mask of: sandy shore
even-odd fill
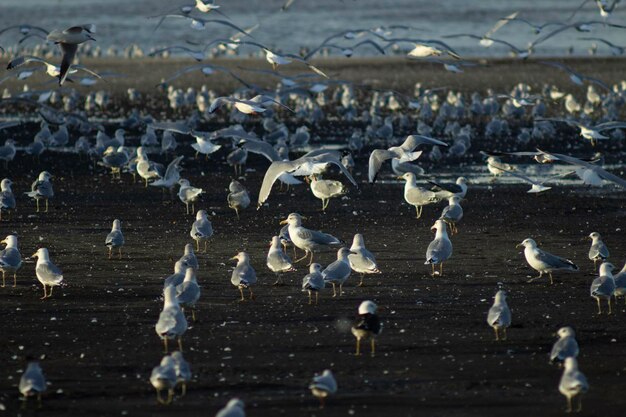
[[[464,73],[458,74],[447,72],[438,64],[411,61],[400,57],[366,58],[353,57],[348,59],[320,59],[311,61],[334,79],[367,85],[373,88],[392,89],[411,95],[417,81],[427,88],[444,87],[463,92],[485,92],[489,87],[495,91],[509,91],[515,84],[522,82],[538,88],[547,83],[572,91],[576,95],[582,96],[587,88],[573,85],[565,72],[538,63],[541,59],[530,59],[526,61],[509,59],[476,59],[477,66],[464,67]],[[158,93],[155,86],[179,70],[199,63],[190,59],[174,59],[148,58],[128,60],[115,58],[102,59],[84,59],[81,63],[98,72],[111,72],[126,76],[111,78],[92,87],[75,86],[68,83],[68,87],[75,87],[82,92],[103,89],[123,94],[130,86],[143,93]],[[582,73],[599,79],[610,85],[625,78],[624,72],[625,60],[620,58],[559,58],[557,62],[563,62]],[[203,64],[216,65],[230,69],[247,82],[264,87],[274,87],[278,79],[265,75],[240,69],[272,69],[266,61],[259,59],[221,58],[202,62]],[[226,94],[242,85],[231,77],[219,72],[207,77],[197,71],[185,75],[172,82],[173,87],[198,88],[204,84],[221,94]],[[42,84],[51,79],[43,74],[36,74],[27,81],[32,89],[50,88],[54,85]],[[291,75],[308,71],[303,65],[295,63],[279,68],[284,74]],[[6,80],[0,87],[6,87],[13,91],[21,91],[24,81]],[[6,61],[0,60],[0,66],[6,68]]]

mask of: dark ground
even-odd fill
[[[248,415],[369,416],[555,416],[564,414],[565,400],[557,390],[561,371],[547,362],[555,331],[562,325],[574,326],[581,347],[580,366],[592,388],[584,398],[582,415],[622,416],[625,408],[626,337],[623,300],[612,316],[597,316],[595,301],[588,295],[594,267],[587,257],[589,244],[579,239],[598,230],[610,248],[613,262],[621,269],[626,249],[623,233],[626,217],[624,193],[594,192],[578,188],[557,188],[543,195],[527,195],[525,186],[471,187],[463,206],[466,214],[459,226],[460,233],[453,237],[454,253],[442,278],[431,278],[423,257],[432,235],[429,229],[442,207],[427,207],[421,220],[414,219],[414,210],[403,202],[402,185],[365,185],[365,156],[358,159],[360,190],[351,188],[347,200],[332,200],[328,214],[318,213],[319,203],[303,186],[289,194],[272,193],[269,208],[244,210],[240,222],[225,204],[231,168],[220,161],[223,153],[210,161],[187,159],[183,175],[208,192],[197,208],[208,208],[216,232],[207,254],[199,254],[201,295],[198,320],[184,335],[185,356],[195,373],[187,395],[169,407],[158,406],[147,378],[162,356],[162,344],[153,330],[162,306],[162,279],[171,273],[174,262],[181,255],[193,218],[179,201],[163,200],[159,190],[132,183],[129,174],[114,183],[100,166],[96,175],[76,156],[47,153],[39,164],[20,154],[3,175],[12,177],[19,208],[11,221],[2,221],[2,234],[18,233],[23,256],[28,256],[41,246],[49,247],[52,260],[63,270],[67,287],[55,289],[52,299],[40,300],[42,290],[34,275],[34,263],[25,263],[18,274],[18,288],[0,288],[2,312],[0,323],[0,401],[13,416],[19,406],[17,387],[25,353],[45,356],[41,363],[50,384],[40,415],[212,415],[234,395],[246,401]],[[350,242],[354,233],[364,233],[368,248],[377,255],[383,274],[366,280],[367,287],[354,287],[357,276],[350,277],[344,296],[333,300],[329,289],[322,292],[320,306],[310,306],[299,285],[308,268],[287,275],[288,287],[271,287],[274,277],[264,265],[270,237],[279,231],[279,220],[294,210],[308,217],[305,226],[326,231]],[[574,260],[582,269],[578,274],[555,274],[556,283],[525,283],[531,272],[516,244],[531,236],[547,250]],[[385,327],[376,358],[353,356],[354,340],[346,326],[364,298],[377,302]],[[237,303],[238,292],[230,283],[231,257],[243,249],[249,252],[259,277],[255,302]],[[514,321],[507,341],[497,343],[484,319],[500,283],[508,292]],[[51,171],[56,194],[48,214],[35,214],[34,204],[23,195],[40,170]],[[323,411],[306,388],[313,375],[327,368],[333,369],[340,389]],[[120,218],[127,242],[122,260],[107,260],[104,239],[114,218]],[[245,183],[255,200],[267,161],[253,155]],[[335,259],[330,251],[316,258],[325,265]]]

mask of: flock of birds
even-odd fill
[[[157,187],[176,194],[188,214],[196,214],[188,236],[196,243],[185,245],[183,256],[174,264],[174,273],[164,279],[162,310],[154,327],[166,354],[149,376],[160,404],[171,404],[179,386],[183,397],[192,374],[190,365],[183,356],[183,337],[188,329],[187,310],[194,322],[201,289],[196,277],[200,266],[194,252],[206,252],[214,232],[207,210],[195,209],[205,191],[181,176],[183,156],[174,157],[167,167],[149,159],[158,144],[157,132],[162,132],[160,151],[168,156],[177,150],[177,137],[193,137],[192,150],[208,159],[226,145],[232,147],[226,158],[237,179],[231,181],[225,203],[239,216],[253,202],[246,186],[242,183],[249,154],[261,155],[270,161],[258,193],[257,210],[268,210],[272,188],[298,186],[304,178],[325,212],[332,198],[342,198],[350,188],[339,180],[322,178],[332,168],[356,188],[359,184],[352,175],[355,165],[353,156],[369,146],[368,181],[374,184],[385,172],[384,165],[389,161],[396,179],[405,181],[403,197],[420,218],[425,206],[447,202],[431,229],[435,235],[424,256],[433,276],[444,276],[443,266],[453,255],[452,237],[458,233],[470,181],[462,175],[453,183],[431,179],[419,186],[426,173],[415,161],[427,150],[430,162],[463,157],[471,147],[474,126],[459,123],[469,115],[486,118],[484,137],[510,136],[509,121],[532,118],[532,126],[522,128],[517,137],[518,145],[556,135],[558,126],[579,129],[581,137],[595,147],[597,142],[623,138],[626,124],[616,119],[626,98],[626,83],[610,87],[601,81],[579,73],[564,65],[547,61],[545,65],[565,72],[574,84],[588,86],[584,107],[573,96],[548,85],[540,94],[530,94],[531,87],[520,83],[508,94],[491,93],[485,98],[473,93],[470,105],[461,93],[449,92],[442,104],[436,91],[417,88],[415,98],[395,92],[373,92],[369,106],[360,113],[355,84],[334,80],[308,60],[321,49],[338,49],[349,58],[359,46],[369,45],[383,54],[392,44],[413,43],[410,58],[426,58],[440,62],[451,72],[466,64],[455,50],[442,41],[387,37],[373,30],[351,30],[330,36],[317,48],[302,56],[273,50],[252,39],[251,31],[235,26],[214,2],[197,1],[156,17],[161,20],[182,18],[197,30],[214,23],[236,30],[239,36],[210,42],[235,49],[247,45],[261,49],[273,70],[256,70],[280,78],[282,90],[271,91],[249,84],[226,68],[201,64],[184,69],[163,82],[171,108],[196,107],[198,111],[189,119],[161,123],[133,112],[109,138],[103,126],[78,112],[75,92],[60,98],[53,91],[28,92],[12,97],[5,92],[0,107],[12,105],[35,106],[42,125],[31,144],[21,148],[10,138],[0,148],[0,157],[8,168],[19,150],[37,159],[42,153],[68,147],[74,132],[81,132],[72,149],[109,170],[114,178],[126,173],[140,177],[146,187]],[[355,232],[351,246],[331,234],[305,227],[301,215],[293,212],[280,222],[283,227],[271,239],[265,266],[277,276],[274,285],[285,285],[283,275],[295,272],[294,264],[308,261],[309,273],[302,278],[301,290],[308,294],[308,303],[318,305],[320,291],[332,286],[333,297],[342,297],[343,287],[353,272],[360,275],[359,287],[364,285],[365,275],[382,273],[373,254],[366,248],[364,235]],[[509,176],[532,185],[529,194],[551,190],[545,183],[575,174],[588,186],[602,186],[607,181],[626,189],[626,180],[602,168],[602,155],[584,158],[539,149],[528,151],[483,151],[488,170],[494,177]],[[448,37],[470,36],[487,45],[503,42],[524,58],[548,39],[570,29],[586,32],[601,24],[618,30],[626,27],[606,21],[619,2],[597,1],[603,21],[533,24],[513,14],[502,19],[485,35],[459,34]],[[59,45],[63,55],[58,66],[30,54],[12,57],[6,69],[14,71],[28,64],[45,64],[47,73],[63,85],[79,70],[101,78],[95,71],[74,63],[80,44],[95,40],[96,27],[90,24],[50,31],[24,24],[0,30],[19,29],[24,36],[37,36]],[[564,364],[559,390],[567,399],[569,412],[590,386],[577,364],[578,347],[572,327],[562,327],[551,353],[551,360]],[[598,314],[602,314],[601,301],[605,299],[612,314],[611,298],[626,297],[626,265],[614,276],[608,249],[597,232],[591,233],[589,258],[600,271],[590,288],[590,294],[597,302]],[[309,126],[317,127],[328,100],[338,105],[345,121],[359,120],[367,126],[366,132],[354,132],[340,149],[313,148]],[[213,91],[185,92],[171,88],[170,81],[197,69],[208,75],[216,70],[229,73],[246,87],[231,96],[217,96]],[[359,305],[357,318],[350,329],[356,340],[356,355],[361,355],[361,342],[369,340],[372,357],[383,326],[374,301],[366,300]],[[558,271],[579,271],[573,262],[540,249],[532,237],[521,242],[528,265],[540,274],[531,281]],[[230,282],[238,292],[240,301],[254,300],[257,275],[247,252],[237,252]],[[47,248],[40,248],[31,257],[37,257],[35,275],[43,287],[43,300],[52,296],[53,287],[64,284],[63,271],[52,262]],[[514,21],[532,26],[539,37],[525,51],[492,36],[500,27]],[[574,167],[574,171],[535,180],[503,158],[531,157],[542,166],[558,163]],[[504,339],[513,318],[503,289],[497,292],[486,321],[494,329],[496,340]],[[12,276],[14,288],[22,262],[17,235],[9,235],[1,242],[7,246],[0,253],[0,268],[5,288],[7,275]],[[36,396],[40,402],[47,385],[39,363],[31,358],[18,386],[25,399]],[[35,200],[36,212],[47,212],[54,197],[52,173],[43,170],[25,194]],[[330,369],[314,377],[309,387],[323,408],[327,397],[337,393],[337,383]],[[105,241],[109,258],[121,257],[125,241],[121,219],[115,219]],[[0,183],[0,221],[17,208],[10,177]],[[212,132],[199,130],[202,114],[210,121],[221,109],[230,111],[223,115],[229,126]],[[223,417],[245,416],[244,402],[234,397],[216,416]],[[295,61],[310,71],[294,78],[284,77],[276,70]],[[337,259],[325,267],[313,261],[316,253],[329,248],[337,249]],[[564,100],[566,116],[562,118],[547,117],[548,101]],[[293,133],[278,120],[281,115],[308,120]],[[260,114],[265,138],[244,129],[240,123],[257,120]],[[367,35],[388,42],[383,46],[368,38],[348,47],[337,44],[340,39],[353,40]],[[143,130],[138,147],[126,146],[128,130]],[[418,126],[400,110],[405,106],[418,114]],[[20,125],[20,121],[0,122],[0,132]],[[397,144],[401,129],[416,131]],[[335,83],[337,92],[329,100],[324,91]],[[193,12],[220,14],[220,19],[207,19]],[[541,34],[549,24],[557,27],[553,32]],[[396,112],[394,116],[380,117],[386,111]],[[17,79],[26,79],[31,75],[18,73]],[[169,354],[172,340],[178,349]],[[282,7],[286,11],[294,1],[290,0]],[[127,92],[131,102],[137,92]],[[289,159],[294,152],[300,152],[300,157]],[[288,247],[293,247],[294,257],[290,257]],[[296,249],[304,253],[297,260]]]

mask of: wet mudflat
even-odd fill
[[[623,236],[626,220],[623,193],[557,187],[542,195],[527,195],[525,186],[470,186],[458,235],[452,237],[454,252],[441,277],[431,277],[423,257],[433,234],[429,231],[442,206],[427,206],[421,219],[403,201],[401,184],[366,184],[366,155],[357,158],[359,189],[352,188],[345,198],[332,201],[326,214],[305,185],[282,193],[276,185],[266,208],[245,210],[239,221],[225,203],[232,171],[219,152],[210,160],[185,158],[183,176],[207,191],[197,208],[207,208],[215,231],[207,253],[199,254],[198,281],[202,289],[197,318],[183,338],[185,353],[195,375],[186,396],[169,407],[158,406],[148,377],[163,355],[162,344],[153,330],[162,306],[162,280],[171,273],[189,238],[193,215],[185,215],[183,203],[124,174],[120,182],[79,156],[48,153],[38,163],[20,155],[2,175],[12,177],[19,208],[10,221],[1,222],[2,234],[17,233],[23,257],[31,255],[38,247],[48,247],[53,261],[63,270],[67,286],[55,289],[51,299],[41,300],[42,288],[35,278],[33,262],[24,264],[18,275],[18,287],[0,289],[3,318],[0,322],[0,400],[12,416],[19,407],[17,387],[25,353],[46,357],[40,362],[50,384],[40,415],[212,415],[234,395],[246,401],[248,415],[403,416],[496,416],[563,415],[566,400],[557,391],[561,370],[547,363],[554,332],[562,325],[574,326],[581,347],[580,364],[592,387],[583,400],[583,415],[619,416],[626,405],[623,388],[626,359],[623,299],[612,316],[597,316],[595,302],[588,294],[595,273],[587,255],[589,243],[579,240],[593,231],[600,232],[611,251],[614,264],[621,269],[626,249]],[[303,224],[351,242],[354,233],[363,233],[368,248],[376,254],[383,274],[366,278],[366,287],[356,287],[357,275],[350,277],[343,296],[333,299],[331,288],[322,292],[319,306],[310,306],[299,285],[309,269],[301,262],[297,272],[286,275],[286,287],[272,287],[275,277],[264,265],[270,238],[280,230],[279,221],[295,210],[308,218]],[[578,274],[556,274],[554,286],[545,281],[525,283],[533,275],[516,244],[531,236],[547,251],[572,259],[582,268]],[[375,357],[354,357],[354,339],[348,330],[359,303],[367,298],[376,302],[385,327]],[[246,249],[259,276],[256,301],[238,303],[238,291],[230,284],[231,256]],[[498,287],[507,289],[514,320],[507,341],[497,343],[484,319]],[[22,194],[42,169],[51,171],[56,194],[49,213],[35,213],[34,203]],[[323,411],[306,388],[313,375],[327,368],[334,370],[340,390]],[[121,259],[108,260],[104,240],[114,218],[120,218],[127,242]],[[267,162],[260,157],[251,157],[245,181],[254,202]],[[336,258],[331,251],[315,256],[324,266]]]

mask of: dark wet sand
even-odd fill
[[[414,219],[414,210],[403,203],[402,185],[365,185],[365,170],[358,169],[359,190],[352,188],[345,201],[333,200],[326,215],[317,211],[321,204],[302,186],[291,194],[271,193],[269,208],[245,210],[239,222],[225,204],[231,173],[220,152],[210,161],[186,159],[184,175],[209,192],[197,208],[208,208],[216,233],[206,254],[201,254],[198,280],[202,288],[197,322],[184,335],[185,355],[195,375],[187,396],[168,407],[158,406],[147,378],[162,356],[162,344],[153,330],[161,308],[162,279],[170,273],[186,242],[193,217],[185,215],[181,201],[162,200],[161,191],[132,182],[129,174],[114,183],[100,166],[95,173],[77,157],[47,153],[39,164],[19,155],[9,170],[18,199],[18,212],[1,226],[5,234],[17,232],[24,257],[40,246],[49,247],[52,260],[63,269],[67,286],[55,289],[52,299],[41,301],[42,290],[35,278],[33,263],[26,263],[19,272],[17,288],[0,288],[2,315],[0,322],[0,400],[14,416],[19,403],[17,387],[24,354],[45,355],[42,366],[51,384],[40,415],[212,415],[234,395],[246,400],[248,415],[371,416],[562,416],[566,401],[557,391],[561,370],[548,364],[548,353],[558,327],[571,324],[576,330],[581,347],[580,366],[592,388],[584,398],[584,416],[621,416],[626,406],[623,387],[626,358],[623,300],[612,316],[597,316],[595,301],[588,296],[594,266],[587,258],[588,243],[579,240],[594,230],[601,232],[617,266],[621,268],[626,247],[622,236],[626,218],[624,195],[557,187],[544,195],[528,195],[524,186],[471,187],[463,206],[466,213],[453,240],[454,252],[442,278],[429,276],[423,257],[433,234],[428,230],[442,207],[427,207],[421,220]],[[305,225],[332,233],[349,242],[356,231],[364,234],[368,248],[377,255],[383,274],[366,280],[367,287],[355,287],[356,276],[350,277],[343,297],[332,299],[329,288],[322,293],[320,306],[309,306],[299,286],[307,268],[287,276],[288,287],[271,287],[274,277],[264,265],[269,238],[279,230],[279,220],[294,210],[309,217]],[[531,272],[515,244],[530,236],[551,252],[572,258],[582,269],[579,274],[555,274],[556,284],[526,282]],[[375,358],[354,356],[354,339],[345,326],[365,298],[377,302],[385,326]],[[249,252],[259,277],[255,302],[237,303],[238,292],[230,283],[231,256],[243,249]],[[484,319],[500,282],[509,292],[513,318],[508,341],[496,343]],[[56,194],[48,214],[35,214],[34,205],[22,194],[42,168],[53,172]],[[340,389],[322,412],[306,388],[313,375],[328,367],[334,370]],[[113,218],[121,218],[127,243],[122,260],[108,260],[103,243]],[[266,161],[252,155],[245,183],[255,200]],[[328,251],[317,258],[323,265],[333,261],[335,255]],[[357,162],[363,168],[367,158],[359,157]]]

